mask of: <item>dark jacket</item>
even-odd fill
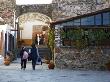
[[[20,55],[21,59],[22,59],[24,51],[23,48],[20,52]]]
[[[32,47],[31,52],[31,59],[33,60],[37,60],[38,55],[37,52],[37,48],[36,47]]]

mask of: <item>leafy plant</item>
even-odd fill
[[[65,40],[67,33],[63,30],[61,30],[61,38],[64,38]]]
[[[71,41],[71,45],[73,40],[74,42],[73,41],[74,44],[70,46],[76,46],[78,48],[84,48],[88,46],[92,46],[90,45],[95,46],[100,46],[108,43],[104,43],[104,41],[109,41],[110,39],[110,34],[109,30],[104,31],[106,30],[100,28],[98,29],[85,29],[87,30],[79,28],[77,29],[67,29],[66,32],[63,32],[63,30],[61,36],[62,34],[62,38],[63,36],[66,40],[67,39]]]
[[[18,48],[14,48],[12,51],[14,58],[13,60],[17,58],[17,55],[19,51],[18,52]]]
[[[55,59],[53,58],[54,56],[53,57],[54,51],[54,41],[55,37],[54,30],[53,28],[50,28],[48,34],[48,46],[51,50],[52,54],[52,59]]]

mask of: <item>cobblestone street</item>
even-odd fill
[[[27,69],[25,71],[20,69],[20,61],[18,60],[19,61],[15,61],[9,66],[1,65],[0,68],[0,82],[110,82],[110,72],[108,71],[82,71],[66,70],[55,69],[57,68],[53,69],[55,70],[50,70],[48,69],[46,64],[44,64],[41,66],[42,65],[38,65],[37,64],[36,69],[34,72],[31,67],[31,62],[28,62],[27,65]]]

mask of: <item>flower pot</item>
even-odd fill
[[[50,62],[48,65],[49,70],[50,69],[54,69],[55,66],[53,62]]]
[[[10,66],[10,58],[5,58],[4,60],[4,64],[8,66],[9,64]]]
[[[8,66],[9,64],[10,66],[10,61],[6,60],[5,59],[4,64]]]
[[[110,72],[110,62],[106,64],[107,71],[108,69]]]

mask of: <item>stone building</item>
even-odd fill
[[[59,21],[58,21],[51,23],[52,27],[55,31],[55,50],[54,59],[57,67],[62,68],[60,69],[66,68],[80,70],[103,70],[107,69],[106,66],[108,62],[109,64],[110,56],[110,33],[109,35],[110,31],[110,8],[108,8],[95,12],[86,14],[74,17]]]
[[[16,18],[23,14],[23,13],[32,12],[36,12],[44,14],[50,17],[52,20],[53,21],[64,19],[66,18],[75,16],[84,14],[92,12],[106,8],[108,8],[110,5],[110,1],[108,0],[53,0],[52,3],[53,4],[44,4],[28,5],[16,5],[16,0],[0,0],[0,16],[8,23],[13,24],[13,18],[15,17],[13,17],[15,10],[16,12]]]
[[[45,45],[46,43],[47,45],[49,28],[51,28],[50,24],[52,21],[52,24],[56,24],[55,28],[59,31],[61,31],[61,29],[58,29],[63,27],[59,25],[53,22],[58,21],[62,21],[66,19],[81,16],[85,16],[85,14],[89,14],[101,10],[108,8],[110,8],[110,1],[108,0],[53,0],[51,4],[45,4],[27,5],[17,5],[15,0],[0,0],[0,17],[2,17],[6,23],[12,26],[15,30],[16,31],[17,29],[17,39],[18,41],[23,40],[24,44],[22,45],[31,45],[33,41],[35,41],[37,35],[37,40],[39,39],[41,35],[46,35],[44,36],[45,40]],[[91,52],[89,48],[81,51],[76,50],[78,49],[64,48],[59,49],[56,45],[55,48],[55,56],[57,53],[57,51],[65,51],[63,52],[62,52],[56,56],[55,57],[56,66],[60,68],[69,68],[74,69],[75,67],[73,64],[76,63],[77,67],[76,65],[76,69],[83,68],[81,63],[78,63],[83,61],[79,59],[83,56],[86,64],[90,64],[90,63],[87,62],[90,62],[89,59],[93,59],[91,57],[99,59],[99,61],[106,60],[106,57],[101,56],[103,51],[104,50],[100,49],[102,51],[96,52],[95,52],[96,48],[93,48]],[[102,68],[104,69],[103,63],[103,65],[98,63],[98,61],[95,61],[95,62],[91,60],[92,64],[87,66],[87,69],[98,69]],[[72,61],[68,60],[71,59],[72,58],[78,61]],[[94,53],[98,53],[97,55],[93,54]],[[57,39],[60,39],[58,35]],[[109,58],[108,54],[107,52],[107,57]],[[109,52],[109,49],[107,48],[108,49],[107,51]],[[54,43],[57,44],[57,42]],[[74,55],[74,58],[73,56],[71,55]],[[61,62],[60,60],[61,58]],[[97,66],[96,64],[97,62]],[[58,45],[59,47],[59,44]],[[91,54],[88,54],[89,53]],[[89,57],[86,57],[87,56]],[[95,66],[92,66],[93,65]],[[101,66],[98,66],[99,65]]]
[[[108,0],[53,0],[53,10],[52,14],[53,20],[58,20],[65,19],[66,18],[75,16],[85,14],[99,10],[106,8],[108,8],[110,4],[110,1]]]
[[[71,27],[75,28],[74,24],[72,27],[73,22],[69,23],[69,21],[76,19],[81,16],[81,17],[85,17],[85,15],[89,13],[89,15],[93,13],[91,12],[96,12],[100,10],[102,10],[108,8],[107,11],[110,7],[110,1],[108,0],[67,0],[56,0],[54,1],[53,2],[54,6],[57,6],[52,8],[54,8],[52,15],[53,19],[58,21],[52,23],[55,28],[55,51],[54,58],[56,65],[56,67],[63,69],[64,68],[72,69],[91,70],[105,70],[106,68],[106,63],[108,63],[110,59],[109,52],[110,49],[107,44],[107,46],[102,48],[103,47],[97,48],[99,47],[90,47],[82,49],[77,49],[73,47],[71,47],[67,45],[65,46],[66,47],[62,46],[62,40],[60,34],[61,36],[61,30],[64,26],[65,27],[64,30],[67,26],[67,28]],[[81,27],[86,29],[89,28],[89,26],[87,25],[83,27]],[[109,25],[108,27],[104,27],[105,29],[108,28],[109,31]],[[68,45],[68,43],[70,44],[72,42],[66,42]],[[106,42],[104,43],[108,43],[110,42]],[[72,37],[73,36],[69,37],[72,38]],[[70,18],[72,17],[73,19]],[[66,31],[68,32],[67,29]],[[93,25],[92,27],[94,27]],[[86,26],[87,28],[85,28]],[[84,45],[86,45],[85,43]],[[77,18],[74,18],[75,17]],[[76,27],[77,29],[77,26]]]

